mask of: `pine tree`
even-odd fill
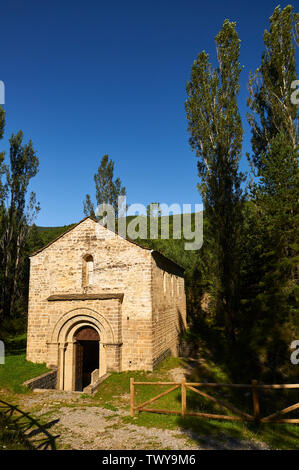
[[[200,179],[199,189],[202,195],[210,233],[204,235],[213,241],[214,258],[213,262],[216,310],[219,320],[224,321],[227,338],[234,339],[234,316],[238,309],[239,257],[239,244],[244,198],[241,187],[244,176],[238,169],[241,154],[243,131],[240,114],[238,109],[237,98],[240,89],[239,78],[241,67],[239,62],[240,42],[235,28],[236,24],[226,20],[215,39],[217,52],[218,67],[214,70],[209,61],[209,56],[203,51],[198,56],[192,67],[191,79],[187,86],[188,99],[186,103],[186,108],[191,147],[195,150],[198,158],[198,172]]]

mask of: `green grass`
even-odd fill
[[[111,411],[116,411],[114,412],[118,411],[118,408],[115,406],[109,403],[107,403],[103,405],[103,409],[104,408]]]
[[[6,353],[10,355],[19,355],[23,353],[25,354],[26,350],[27,334],[23,333],[15,336],[7,335],[7,337],[4,337],[5,346],[6,350]]]
[[[11,392],[20,393],[24,393],[29,390],[22,386],[23,382],[29,379],[33,378],[42,374],[49,370],[45,364],[37,364],[27,361],[24,353],[16,355],[7,354],[5,358],[5,364],[0,364],[0,389],[6,389]]]
[[[186,434],[186,442],[204,442],[208,438],[216,439],[220,448],[224,448],[229,439],[245,439],[254,442],[264,442],[274,449],[299,449],[299,425],[283,424],[257,424],[246,422],[232,422],[221,420],[215,420],[186,416],[184,420],[178,415],[155,414],[146,412],[137,413],[133,419],[130,415],[130,378],[134,377],[135,381],[172,381],[169,372],[172,368],[183,367],[187,364],[186,360],[178,358],[167,358],[156,368],[154,372],[140,371],[113,373],[102,383],[98,392],[93,396],[81,394],[82,402],[69,404],[65,403],[58,406],[70,406],[74,408],[90,406],[98,406],[109,410],[117,412],[123,426],[130,424],[151,428],[178,430]],[[21,384],[26,380],[46,372],[48,368],[43,364],[34,364],[25,360],[25,355],[7,355],[5,365],[0,365],[0,388],[19,394],[25,391]],[[220,382],[229,382],[227,373],[208,359],[203,362],[195,369],[190,378],[191,381],[206,380]],[[238,407],[242,410],[252,412],[251,396],[245,396],[238,390],[221,389],[217,392],[222,399]],[[191,391],[187,391],[187,410],[199,411],[227,413],[210,402]],[[150,405],[151,408],[162,408],[180,411],[180,390],[176,390],[158,400]],[[148,386],[136,385],[135,390],[136,405],[145,401],[171,387],[165,386]],[[284,406],[294,403],[296,399],[286,396]],[[211,396],[216,396],[215,390],[210,392]],[[265,410],[262,405],[262,414],[265,415]],[[194,432],[191,439],[190,431]],[[276,411],[275,405],[272,412]],[[120,413],[125,410],[125,414]]]
[[[103,382],[99,391],[91,400],[108,409],[112,409],[111,405],[126,410],[128,414],[121,418],[124,424],[133,424],[150,428],[169,429],[186,432],[186,438],[190,441],[189,434],[190,430],[198,436],[193,438],[193,442],[204,442],[207,437],[215,438],[219,443],[220,448],[225,446],[227,439],[248,440],[252,442],[263,442],[274,449],[299,449],[299,425],[281,424],[262,424],[258,425],[248,422],[235,422],[200,418],[187,416],[183,419],[178,415],[155,414],[146,412],[136,413],[134,419],[129,416],[129,407],[130,377],[134,377],[135,381],[172,381],[169,375],[169,370],[176,367],[183,367],[186,361],[178,358],[166,358],[157,368],[154,372],[133,372],[113,373]],[[194,371],[192,380],[202,379],[219,382],[229,382],[227,374],[211,361],[207,361]],[[229,413],[191,391],[187,391],[187,404],[188,410],[225,414]],[[251,395],[246,397],[240,395],[240,390],[230,393],[229,389],[220,389],[217,393],[209,391],[212,396],[219,395],[223,400],[233,404],[242,410],[252,412]],[[181,401],[179,388],[148,406],[152,408],[159,408],[180,411]],[[139,404],[170,388],[170,386],[137,386],[135,388],[135,403]],[[286,401],[285,406],[290,403]]]
[[[29,442],[19,430],[11,418],[1,413],[0,414],[0,450],[24,450],[33,449]]]

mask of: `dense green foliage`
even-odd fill
[[[277,6],[270,18],[270,28],[264,32],[264,45],[265,49],[262,54],[260,67],[249,77],[249,93],[248,104],[250,111],[247,116],[252,130],[252,154],[250,159],[255,167],[259,170],[263,165],[263,157],[267,156],[270,150],[271,142],[278,134],[282,133],[293,148],[297,148],[298,140],[298,128],[296,124],[298,117],[298,106],[292,103],[290,97],[292,90],[292,82],[297,79],[295,56],[296,43],[298,39],[298,28],[299,14],[294,13],[293,7],[289,5],[282,10]]]
[[[295,49],[296,38],[294,34],[299,15],[294,14],[292,7],[288,6],[282,10],[277,7],[270,19],[270,29],[264,33],[265,50],[262,55],[260,66],[250,78],[249,85],[250,95],[248,101],[250,111],[248,118],[252,131],[252,155],[248,156],[256,176],[255,182],[250,185],[251,210],[246,221],[243,246],[242,285],[243,308],[239,320],[240,336],[247,341],[251,355],[259,366],[279,376],[284,373],[288,374],[291,369],[295,375],[295,367],[291,367],[289,359],[291,342],[299,333],[298,290],[298,231],[299,223],[298,212],[299,190],[298,155],[298,106],[291,103],[292,83],[296,78]]]
[[[33,192],[28,195],[28,187],[31,180],[37,173],[39,162],[30,139],[27,144],[23,144],[23,134],[20,130],[15,136],[13,133],[9,141],[10,145],[9,160],[6,164],[4,152],[0,154],[0,323],[3,330],[7,324],[14,323],[14,329],[18,320],[23,315],[26,319],[26,303],[28,287],[28,278],[26,266],[28,262],[27,255],[27,242],[32,223],[39,209],[39,205]],[[0,110],[0,139],[3,135],[5,114]]]
[[[296,368],[290,362],[290,343],[299,333],[298,306],[298,205],[299,197],[298,164],[298,106],[291,103],[292,83],[296,78],[295,47],[298,16],[289,5],[282,10],[277,7],[270,19],[270,29],[264,33],[265,50],[262,55],[261,65],[249,79],[248,120],[252,130],[252,155],[248,155],[254,179],[249,185],[246,204],[240,189],[242,176],[237,169],[241,150],[240,141],[242,133],[235,95],[238,91],[238,40],[233,24],[226,21],[216,40],[218,51],[219,70],[212,70],[206,53],[202,52],[192,66],[191,80],[187,86],[188,99],[186,106],[191,145],[199,158],[200,189],[202,193],[205,207],[205,250],[201,250],[206,269],[194,271],[191,282],[197,294],[208,292],[208,309],[201,301],[198,305],[198,313],[193,312],[192,323],[192,337],[207,341],[219,361],[229,362],[232,373],[236,378],[254,376],[270,380],[283,380],[287,377],[296,376]],[[220,287],[225,284],[225,272],[229,283],[233,283],[236,288],[232,293],[234,315],[231,319],[235,338],[235,344],[227,343],[218,315],[218,303]],[[226,79],[232,88],[228,107],[221,108],[221,99]],[[230,316],[230,302],[224,301],[222,311]],[[220,41],[224,41],[225,51],[229,57],[221,57]],[[226,72],[224,80],[218,80],[222,66]],[[226,42],[228,36],[235,42],[233,49]],[[230,270],[225,269],[226,260],[230,260]],[[217,247],[216,240],[221,240],[221,252]],[[234,145],[225,145],[230,137]],[[219,216],[215,208],[222,208]],[[230,95],[226,92],[223,99]],[[228,257],[222,255],[227,251]]]
[[[218,65],[218,69],[212,69],[208,54],[201,52],[192,66],[190,81],[187,85],[188,99],[186,103],[186,109],[191,146],[196,152],[198,159],[198,172],[200,179],[199,189],[203,199],[209,231],[204,234],[208,238],[214,255],[213,262],[210,266],[210,274],[213,278],[213,298],[215,305],[215,311],[219,326],[225,325],[226,336],[228,340],[233,340],[235,336],[235,322],[234,318],[238,310],[240,262],[240,229],[242,221],[242,210],[244,202],[241,186],[244,176],[238,171],[238,166],[241,155],[243,130],[237,102],[237,96],[240,88],[239,79],[241,68],[239,61],[240,42],[235,28],[235,24],[225,20],[222,28],[215,38],[216,42]]]

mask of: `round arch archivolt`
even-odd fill
[[[110,342],[114,343],[115,341],[113,330],[107,319],[102,315],[94,310],[87,308],[75,308],[66,313],[58,320],[53,329],[49,343],[61,343],[71,341],[73,340],[72,336],[77,328],[75,326],[81,327],[83,323],[89,324],[89,325],[94,327],[98,332],[102,342]]]
[[[49,342],[54,347],[58,348],[58,361],[57,388],[61,390],[75,390],[76,373],[75,369],[76,353],[76,342],[75,338],[77,330],[85,325],[93,328],[98,332],[100,338],[99,345],[99,351],[100,357],[99,362],[100,366],[99,371],[99,376],[105,375],[107,368],[106,362],[105,343],[114,343],[115,339],[113,330],[107,319],[102,315],[94,310],[87,308],[76,308],[67,312],[58,320],[53,329]]]

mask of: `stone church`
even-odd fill
[[[61,390],[83,390],[98,382],[110,371],[151,370],[167,355],[177,355],[180,334],[186,327],[186,304],[184,286],[183,268],[160,253],[123,238],[101,225],[91,218],[87,217],[47,246],[39,250],[30,257],[30,270],[27,359],[33,362],[46,362],[47,366],[57,371],[57,388]]]

